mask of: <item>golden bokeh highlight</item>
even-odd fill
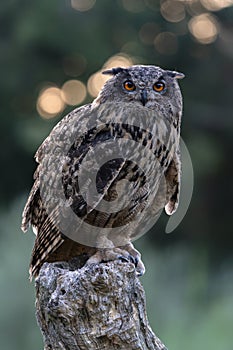
[[[175,23],[178,22],[182,21],[185,17],[186,13],[185,12],[185,8],[184,4],[180,1],[172,0],[163,0],[161,3],[161,5],[160,10],[162,15],[167,21]]]
[[[61,90],[58,88],[53,86],[52,88],[51,86],[42,90],[38,98],[37,103],[37,110],[40,115],[41,116],[46,119],[50,119],[54,117],[58,114],[62,112],[65,107],[65,104],[63,100]]]
[[[123,54],[118,54],[111,57],[107,60],[103,66],[102,70],[98,71],[92,75],[90,77],[87,84],[87,88],[89,93],[92,97],[96,97],[99,93],[103,86],[106,81],[112,77],[110,76],[104,75],[101,73],[105,70],[110,69],[116,67],[127,67],[132,65],[133,64],[133,60],[127,55]]]
[[[103,69],[108,69],[116,67],[128,67],[132,65],[133,65],[133,61],[131,57],[125,54],[118,54],[111,57],[107,60],[103,66]]]
[[[62,97],[64,102],[69,105],[76,105],[80,104],[85,100],[87,92],[86,89],[86,87],[81,81],[77,80],[69,80],[63,84],[61,91]]]
[[[222,9],[233,5],[233,0],[200,0],[202,5],[208,10],[213,11],[218,11]]]
[[[90,77],[88,80],[87,87],[89,94],[93,97],[97,97],[98,94],[104,84],[110,77],[102,74],[102,71],[99,71],[90,76]]]
[[[178,42],[177,38],[175,34],[171,32],[160,32],[156,37],[154,41],[154,45],[156,50],[161,54],[168,55],[172,55],[176,53],[178,49]]]
[[[208,13],[206,13],[194,17],[189,21],[188,26],[191,33],[195,39],[199,42],[203,44],[209,44],[215,41],[217,37],[218,33],[218,24],[216,18],[212,15]]]
[[[83,12],[90,10],[95,5],[96,1],[97,0],[71,0],[71,4],[72,8],[78,11]]]

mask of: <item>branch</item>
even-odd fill
[[[40,274],[36,281],[36,298],[37,320],[44,338],[45,350],[161,350],[166,350],[165,346],[153,333],[148,323],[145,307],[145,295],[141,284],[135,273],[134,264],[118,261],[86,266],[78,269],[81,263],[77,257],[69,262],[55,263],[45,263],[41,269]]]

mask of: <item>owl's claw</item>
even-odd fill
[[[132,263],[136,266],[137,262],[135,258],[129,254],[125,255],[119,255],[118,258],[119,260]]]
[[[137,276],[142,276],[145,272],[145,267],[140,257],[135,257],[129,254],[128,256],[120,256],[117,258],[124,262],[128,262],[132,263],[135,267]]]
[[[134,262],[133,262],[135,266],[136,270],[136,273],[138,277],[142,276],[145,272],[145,267],[142,261],[140,252],[134,248],[133,244],[131,243],[130,243],[125,246],[124,247],[125,251],[127,251],[130,255]]]
[[[136,273],[138,277],[142,277],[140,276],[144,275],[145,271],[145,267],[143,262],[142,262],[141,258],[137,259],[136,258],[136,263],[135,265],[136,269]]]
[[[108,249],[98,250],[94,255],[90,257],[86,263],[86,265],[94,264],[98,264],[98,263],[111,261],[118,260],[118,259],[124,262],[128,262],[132,263],[135,267],[137,276],[142,276],[145,272],[145,267],[141,259],[141,254],[135,249],[131,243],[127,245],[119,248]]]

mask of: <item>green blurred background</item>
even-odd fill
[[[0,186],[0,304],[0,336],[1,348],[5,350],[25,349],[43,349],[41,335],[34,316],[34,286],[28,282],[28,265],[34,238],[31,231],[25,236],[20,229],[21,212],[32,183],[32,176],[35,166],[33,155],[40,144],[60,118],[77,105],[92,101],[102,83],[99,71],[104,66],[133,63],[152,64],[184,72],[186,77],[181,83],[184,99],[184,111],[182,135],[191,155],[194,169],[194,193],[188,212],[179,227],[172,234],[165,234],[165,227],[168,219],[164,213],[159,221],[151,231],[136,242],[136,246],[142,252],[147,271],[142,281],[146,291],[148,315],[152,327],[170,350],[202,349],[233,350],[233,267],[232,250],[233,246],[232,225],[232,142],[233,120],[232,116],[233,98],[233,0],[227,0],[71,0],[48,0],[32,1],[1,0],[0,5],[0,65],[1,69],[0,90],[1,101],[0,132],[1,145],[0,150],[1,177]]]

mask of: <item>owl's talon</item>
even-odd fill
[[[128,251],[131,257],[132,258],[133,258],[136,271],[136,273],[138,277],[142,276],[145,272],[145,267],[141,259],[141,255],[140,252],[135,249],[132,243],[130,243],[123,248],[127,251]]]
[[[130,261],[127,257],[123,256],[117,256],[119,257],[117,258],[123,262],[130,262]]]
[[[145,267],[141,259],[141,254],[136,250],[132,244],[133,243],[130,243],[123,247],[119,248],[108,249],[98,250],[94,255],[90,257],[86,263],[86,265],[97,264],[103,262],[113,261],[118,260],[128,263],[132,263],[135,267],[136,274],[138,277],[142,276],[145,272]]]
[[[121,257],[121,260],[132,263],[135,267],[137,277],[138,276],[139,277],[143,275],[144,275],[145,271],[145,267],[141,259],[142,258],[131,256],[133,255],[129,255],[129,258],[125,257]]]
[[[140,260],[136,266],[136,274],[139,278],[140,277],[143,275],[144,275],[145,271],[145,267],[142,261]]]
[[[131,255],[120,255],[119,254],[118,259],[124,262],[129,262],[135,265],[136,268],[137,263],[136,259]]]

